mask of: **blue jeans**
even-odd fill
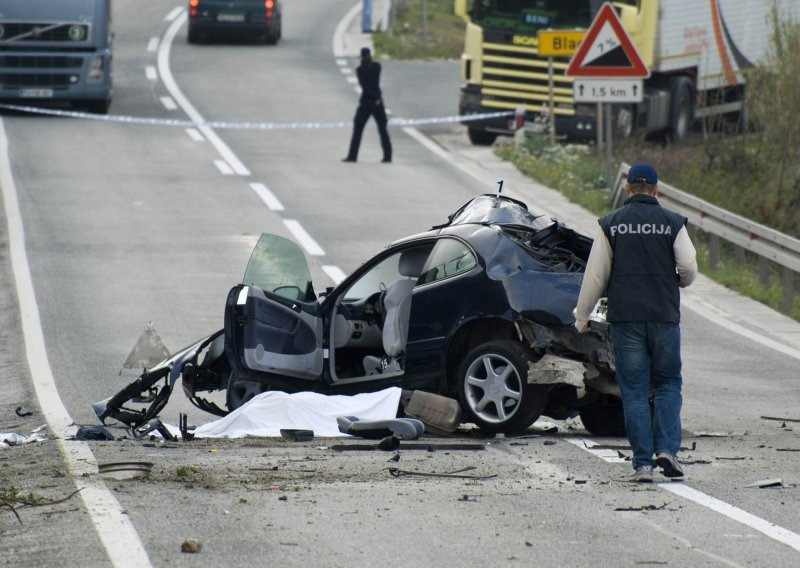
[[[633,453],[633,468],[648,465],[653,466],[653,454],[664,452],[676,456],[679,449],[681,440],[681,425],[680,414],[682,402],[681,389],[682,385],[679,324],[659,322],[619,322],[610,324],[615,356],[616,378],[621,390],[626,431]],[[654,398],[654,411],[652,417],[649,399],[651,388]]]

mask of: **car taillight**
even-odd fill
[[[190,0],[189,5],[191,6],[189,7],[195,8],[199,6],[200,0]]]
[[[274,0],[265,0],[265,6],[267,9],[268,10],[272,10],[274,7]]]

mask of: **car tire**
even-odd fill
[[[242,406],[256,396],[268,390],[267,386],[258,381],[244,379],[240,379],[236,372],[231,371],[229,375],[228,383],[226,391],[226,405],[229,411],[233,411]]]
[[[469,128],[468,131],[468,136],[471,143],[478,146],[489,146],[493,144],[497,138],[497,134],[492,132],[488,132],[484,130]]]
[[[623,408],[621,399],[610,395],[599,395],[595,401],[580,408],[579,413],[582,422],[586,430],[595,435],[599,436],[622,437],[626,437]]]
[[[529,363],[535,358],[531,350],[514,340],[497,340],[482,344],[471,351],[460,365],[458,379],[458,393],[460,402],[468,418],[482,430],[488,432],[514,433],[526,430],[541,414],[547,401],[547,389],[544,385],[528,384],[527,379]]]

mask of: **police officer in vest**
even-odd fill
[[[621,208],[602,218],[590,254],[576,310],[576,328],[583,333],[593,308],[605,290],[608,298],[608,318],[615,355],[616,377],[621,391],[626,431],[633,452],[634,482],[653,482],[654,463],[660,467],[665,477],[681,478],[684,474],[676,456],[681,442],[681,412],[680,297],[679,288],[691,285],[697,274],[696,253],[686,228],[687,219],[660,206],[656,197],[658,180],[655,169],[650,164],[637,164],[630,168],[625,187],[628,197]],[[653,416],[649,401],[651,388],[654,396]]]

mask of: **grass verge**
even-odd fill
[[[463,49],[465,22],[453,13],[454,5],[453,0],[394,0],[394,9],[390,13],[389,30],[375,32],[372,38],[376,53],[379,57],[395,59],[458,59]]]
[[[607,189],[604,158],[598,157],[593,147],[581,145],[558,145],[551,147],[546,137],[541,135],[529,135],[523,145],[516,149],[512,143],[500,143],[495,150],[498,156],[512,163],[525,175],[564,194],[570,200],[600,217],[611,211],[611,196]],[[763,303],[780,312],[783,302],[782,269],[774,264],[770,266],[768,284],[763,283],[758,276],[758,258],[750,253],[737,252],[735,248],[726,244],[721,247],[719,265],[711,267],[708,233],[698,230],[694,239],[698,254],[698,265],[701,272],[723,285],[741,294]],[[648,154],[655,153],[654,147],[646,147],[637,151],[632,149],[622,150],[626,156],[633,156],[629,161],[648,161]],[[800,322],[800,299],[795,295],[789,316]],[[659,169],[660,177],[672,180]],[[649,160],[655,162],[658,170],[658,160]],[[707,179],[704,185],[708,188],[709,184]],[[680,157],[685,152],[677,152]],[[664,165],[664,158],[659,161]]]

